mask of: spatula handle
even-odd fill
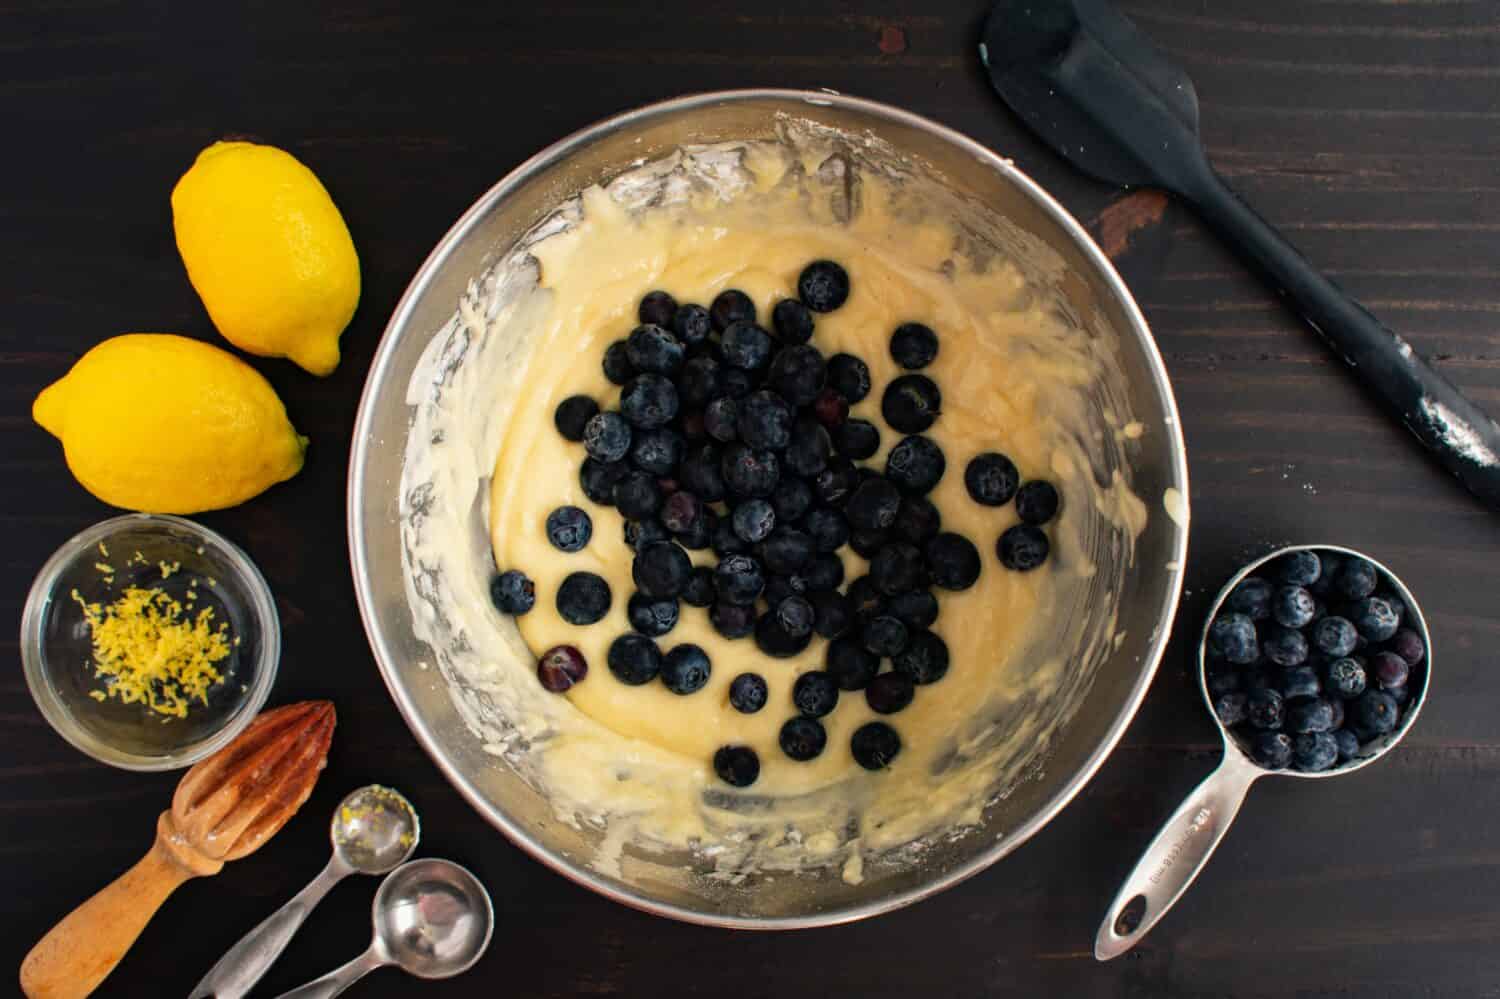
[[[184,862],[180,850],[174,849],[162,832],[164,825],[159,823],[157,839],[146,855],[129,870],[67,915],[34,946],[21,965],[20,986],[29,999],[80,999],[91,994],[118,964],[166,898],[188,879],[216,871],[220,865],[214,861],[205,866]]]
[[[1410,346],[1327,278],[1226,185],[1204,158],[1195,178],[1179,192],[1196,207],[1201,217],[1270,282],[1294,310],[1344,359],[1372,394],[1403,422],[1449,472],[1489,506],[1500,508],[1500,425],[1464,396],[1461,391],[1414,352]]]

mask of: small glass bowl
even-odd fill
[[[236,545],[198,524],[175,516],[131,514],[104,521],[69,539],[43,566],[31,588],[22,616],[21,649],[25,678],[39,709],[58,734],[78,749],[101,762],[128,770],[159,771],[186,767],[221,749],[249,724],[265,704],[274,680],[280,653],[279,621],[269,588],[258,569]],[[107,689],[92,667],[92,633],[73,591],[86,601],[107,606],[132,586],[161,589],[186,607],[189,590],[196,594],[191,614],[212,607],[212,623],[227,622],[230,654],[214,665],[224,678],[209,689],[206,703],[194,702],[183,719],[154,712],[145,704],[93,696]],[[178,565],[164,577],[161,563]]]

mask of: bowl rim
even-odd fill
[[[515,167],[485,192],[452,225],[421,264],[397,304],[381,336],[358,405],[349,462],[346,509],[352,574],[361,618],[384,683],[412,734],[448,781],[475,810],[522,851],[573,882],[634,909],[690,923],[732,929],[787,930],[844,924],[901,908],[941,892],[988,868],[1034,835],[1083,789],[1113,750],[1139,709],[1165,650],[1179,604],[1187,552],[1190,495],[1185,445],[1176,401],[1159,349],[1137,302],[1109,259],[1076,218],[1011,161],[954,129],[917,114],[887,104],[823,89],[750,88],[696,93],[656,102],[610,116],[557,140]],[[1002,175],[1063,231],[1119,303],[1127,325],[1145,354],[1157,394],[1165,402],[1164,424],[1172,460],[1171,478],[1180,485],[1182,507],[1179,516],[1171,516],[1174,543],[1168,570],[1169,577],[1140,671],[1114,719],[1082,765],[1030,818],[960,865],[919,886],[872,901],[791,917],[766,917],[711,913],[656,900],[547,850],[492,803],[444,755],[400,680],[379,625],[368,583],[368,556],[363,537],[364,484],[359,475],[375,442],[370,429],[375,388],[385,380],[400,331],[408,325],[417,302],[451,254],[493,206],[540,171],[554,165],[595,138],[665,115],[721,104],[768,100],[839,108],[930,133]]]
[[[280,622],[270,588],[259,569],[243,550],[220,534],[192,520],[168,514],[129,513],[103,520],[70,537],[53,552],[34,578],[23,609],[20,636],[24,675],[35,704],[54,731],[73,747],[100,762],[128,771],[155,772],[181,769],[207,758],[237,737],[259,713],[269,697],[278,670],[281,648]],[[126,752],[96,737],[74,721],[72,713],[47,680],[42,657],[42,620],[49,602],[57,596],[53,591],[64,567],[79,554],[114,536],[121,528],[139,525],[142,521],[176,527],[222,550],[244,583],[248,598],[262,632],[256,679],[222,727],[210,735],[170,754],[145,756]]]

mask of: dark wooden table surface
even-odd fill
[[[670,923],[610,904],[525,858],[461,802],[409,735],[382,688],[355,609],[344,544],[344,476],[355,403],[381,329],[407,280],[446,227],[482,190],[542,146],[609,113],[690,91],[760,85],[828,87],[901,105],[961,130],[1013,158],[1084,220],[1096,219],[1116,195],[1077,176],[1024,133],[984,88],[973,51],[981,5],[903,0],[810,0],[786,5],[669,0],[659,4],[306,2],[146,4],[26,1],[0,5],[0,112],[10,143],[0,162],[0,517],[8,673],[0,685],[0,965],[10,968],[55,919],[139,857],[177,778],[111,771],[66,746],[39,718],[21,678],[15,627],[29,581],[50,552],[75,531],[111,514],[68,477],[57,442],[30,422],[30,400],[92,344],[123,331],[170,331],[217,339],[174,252],[167,193],[199,148],[224,133],[248,133],[291,149],[325,180],[349,221],[362,258],[365,292],[336,375],[319,381],[283,362],[258,362],[313,445],[304,473],[238,509],[201,518],[250,551],[276,590],[286,643],[274,700],[332,697],[341,718],[329,769],[304,813],[263,851],[177,893],[103,989],[103,995],[183,995],[229,944],[318,870],[326,855],[325,818],[343,791],[374,779],[405,789],[424,813],[424,850],[470,864],[494,891],[500,923],[487,958],[468,977],[422,987],[425,995],[1015,996],[1500,996],[1500,519],[1474,503],[1366,400],[1340,366],[1186,214],[1167,211],[1132,276],[1173,378],[1189,445],[1195,520],[1181,625],[1140,716],[1093,783],[1043,832],[989,872],[921,905],[859,925],[793,935],[738,934]],[[1500,5],[1481,0],[1132,0],[1128,11],[1197,81],[1207,147],[1229,180],[1323,267],[1495,413],[1500,399]],[[1275,542],[1342,542],[1386,559],[1423,600],[1438,648],[1434,692],[1414,733],[1381,764],[1335,782],[1265,781],[1197,886],[1133,955],[1102,967],[1089,954],[1100,913],[1158,824],[1218,757],[1214,731],[1192,689],[1189,654],[1207,599],[1241,560]],[[267,979],[262,995],[290,987],[364,947],[372,880],[340,886]],[[389,970],[358,986],[365,996],[404,994],[418,985]]]

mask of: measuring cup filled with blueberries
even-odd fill
[[[1427,627],[1415,600],[1399,579],[1381,564],[1352,550],[1331,546],[1300,546],[1276,551],[1242,569],[1217,596],[1199,647],[1200,693],[1218,721],[1225,747],[1223,763],[1187,797],[1149,846],[1110,907],[1096,938],[1095,957],[1106,961],[1132,948],[1183,894],[1226,833],[1252,782],[1268,774],[1317,778],[1350,772],[1374,761],[1401,740],[1415,720],[1431,682],[1431,654]]]

